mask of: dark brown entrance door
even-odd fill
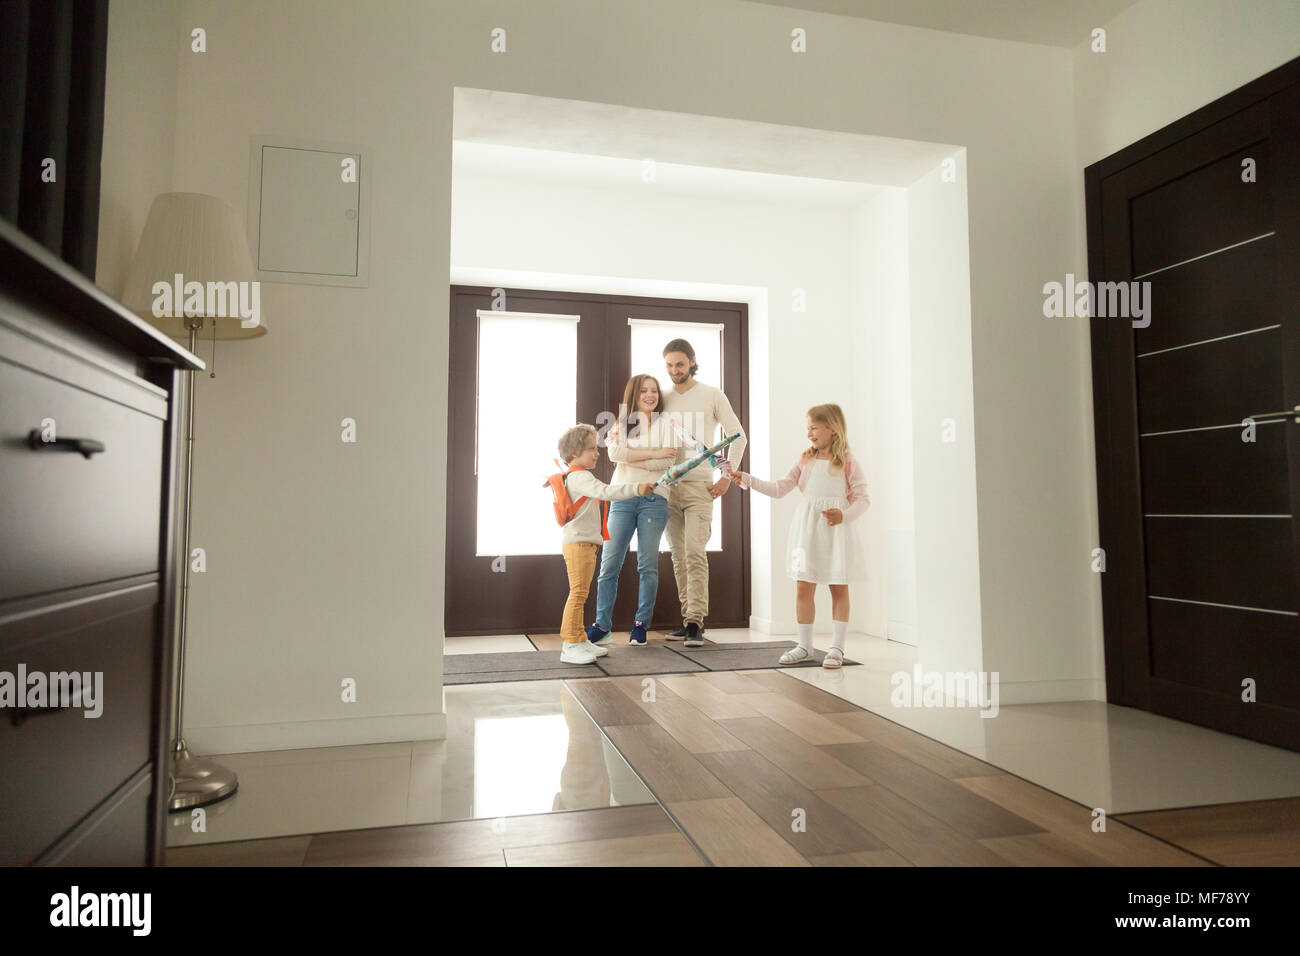
[[[708,336],[719,344],[721,369],[702,367],[698,378],[723,389],[748,435],[747,366],[747,306],[740,304],[456,286],[451,289],[445,635],[557,633],[568,588],[566,571],[559,550],[559,528],[549,516],[550,531],[534,540],[555,553],[530,553],[511,536],[481,534],[480,524],[492,520],[494,509],[482,507],[481,495],[518,496],[542,516],[551,513],[550,493],[541,488],[544,477],[556,471],[554,443],[564,429],[580,421],[598,426],[616,412],[631,373],[634,324],[653,339],[656,326],[697,328],[701,342]],[[530,315],[563,316],[577,326],[561,348],[576,354],[539,353],[511,394],[517,395],[518,421],[505,430],[487,428],[489,395],[482,393],[491,357],[482,355],[482,348],[502,348],[481,337],[482,313],[519,313],[521,330]],[[748,497],[734,490],[722,497],[720,550],[710,550],[710,609],[706,627],[747,627],[750,610]],[[546,435],[535,460],[510,459],[516,481],[507,487],[481,469],[485,443],[517,444],[518,429],[533,429],[533,411],[544,388],[573,395],[573,413]],[[680,609],[670,555],[665,550],[659,558],[659,585],[652,627],[672,629],[680,624]],[[637,599],[636,553],[630,549],[622,569],[613,619],[616,634],[631,626]],[[663,388],[671,387],[661,356],[647,354],[635,371],[654,374]],[[614,468],[604,448],[595,472],[602,481],[611,482]],[[584,618],[588,624],[594,621],[596,588],[594,579]],[[659,349],[682,331],[665,332]]]
[[[1093,281],[1149,283],[1148,318],[1093,317],[1091,321],[1099,490],[1108,699],[1130,706],[1300,750],[1300,625],[1296,557],[1300,549],[1300,61],[1296,61],[1086,170],[1090,275]]]

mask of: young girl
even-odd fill
[[[841,667],[849,613],[848,583],[865,575],[866,555],[863,528],[854,521],[870,505],[863,469],[849,451],[844,413],[837,404],[822,404],[808,410],[806,421],[810,447],[803,452],[785,477],[775,482],[761,480],[742,472],[733,472],[732,482],[780,499],[797,486],[805,494],[791,522],[786,572],[796,581],[799,644],[779,657],[781,665],[796,664],[811,657],[815,589],[818,584],[828,585],[832,599],[833,640],[822,664],[829,669]]]

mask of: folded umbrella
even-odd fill
[[[702,451],[695,457],[674,465],[667,469],[654,485],[664,484],[670,486],[677,484],[685,475],[708,460],[713,467],[724,467],[719,464],[718,453],[741,436],[739,432],[729,437],[725,438],[717,444]],[[723,471],[731,471],[725,467]],[[724,464],[730,463],[723,459]]]

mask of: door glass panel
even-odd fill
[[[694,350],[699,371],[697,380],[720,388],[723,380],[722,359],[722,326],[703,323],[677,323],[666,321],[635,319],[630,321],[630,374],[653,374],[665,391],[672,389],[672,382],[667,373],[662,352],[667,343],[676,338],[686,339]],[[710,537],[707,546],[708,551],[721,551],[722,519],[721,499],[715,499]],[[711,445],[720,439],[714,436],[694,435],[697,439]],[[660,542],[660,551],[670,550],[666,532]],[[622,388],[627,383],[620,383],[616,400],[621,402]],[[630,549],[635,550],[636,542],[634,535]],[[700,469],[711,469],[705,463]]]
[[[577,316],[479,311],[476,447],[477,505],[477,556],[561,554],[560,528],[554,519],[552,491],[541,486],[547,476],[556,472],[557,443],[561,435],[576,423]]]

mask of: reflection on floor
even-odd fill
[[[912,670],[916,649],[863,635],[850,635],[845,651],[863,667],[740,672],[658,678],[656,701],[646,701],[641,677],[574,681],[551,681],[447,687],[448,740],[220,757],[242,776],[237,796],[209,809],[207,833],[191,833],[187,815],[174,816],[167,861],[202,865],[232,860],[293,864],[368,862],[515,864],[530,862],[667,864],[744,862],[895,865],[968,862],[990,864],[1299,863],[1300,799],[1300,770],[1299,754],[1099,701],[1003,706],[992,720],[965,708],[900,708],[890,704],[891,674]],[[447,654],[537,649],[528,637],[447,638]],[[758,642],[772,639],[759,632],[709,629],[710,641]],[[789,835],[792,809],[810,806],[810,837]],[[1113,836],[1099,841],[1091,827],[1094,808],[1105,809]],[[576,693],[608,736],[603,736],[572,694]],[[202,847],[188,845],[242,840],[255,842]],[[410,826],[477,817],[476,822]],[[687,837],[653,800],[658,796]]]
[[[653,797],[559,681],[511,684],[473,685],[445,688],[449,736],[444,740],[223,755],[218,759],[237,773],[241,782],[235,796],[206,808],[206,832],[193,832],[190,813],[171,814],[168,847],[376,827],[653,803]]]

